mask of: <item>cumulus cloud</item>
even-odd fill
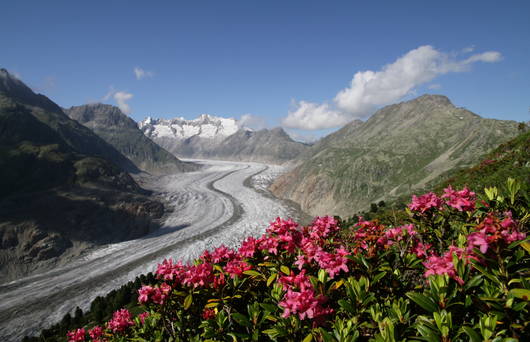
[[[243,114],[239,120],[238,121],[239,126],[241,127],[245,127],[250,128],[255,130],[259,130],[267,127],[267,123],[266,122],[262,117],[251,114]]]
[[[123,91],[118,91],[114,89],[115,88],[111,86],[108,92],[101,100],[106,101],[112,98],[123,113],[127,114],[131,114],[131,109],[128,103],[126,102],[133,98],[134,95],[130,93]]]
[[[465,59],[458,59],[452,54],[442,52],[429,45],[424,45],[410,51],[392,63],[384,66],[378,71],[367,70],[355,73],[348,87],[338,92],[331,104],[326,103],[320,104],[304,101],[297,102],[294,107],[282,121],[283,125],[289,128],[295,128],[307,130],[315,130],[341,126],[355,119],[367,117],[378,107],[392,103],[413,92],[415,88],[431,81],[443,74],[468,71],[472,63],[479,62],[493,63],[501,60],[502,56],[499,52],[490,51],[473,55]]]
[[[282,120],[282,125],[289,128],[297,128],[307,130],[316,130],[335,127],[345,124],[351,120],[343,113],[333,109],[328,103],[321,104],[304,101],[300,101],[292,105],[293,109],[288,112],[288,116]]]
[[[131,113],[131,109],[129,105],[126,102],[132,98],[133,94],[121,91],[119,91],[115,93],[113,97],[121,111],[125,113],[125,114],[129,114]]]
[[[146,78],[152,78],[154,75],[154,73],[150,71],[145,70],[139,67],[135,67],[133,70],[137,80],[140,80]]]

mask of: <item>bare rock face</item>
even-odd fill
[[[298,164],[292,171],[278,178],[269,188],[278,196],[300,203],[303,210],[313,215],[333,214],[352,215],[369,207],[370,203],[410,193],[433,181],[449,170],[468,166],[477,162],[484,153],[517,134],[517,122],[485,119],[463,108],[456,108],[447,97],[438,95],[424,95],[413,100],[384,107],[365,122],[353,122],[318,142],[297,160]]]
[[[129,159],[86,127],[69,118],[62,109],[45,96],[36,94],[21,81],[9,74],[5,69],[0,69],[0,281],[4,282],[61,264],[97,245],[141,237],[158,227],[158,220],[163,212],[163,204],[149,197],[149,192],[141,188],[128,173],[140,171]]]
[[[237,120],[217,117],[205,114],[194,120],[187,120],[180,118],[168,120],[148,118],[138,124],[140,129],[151,139],[178,157],[215,159],[241,161],[250,161],[280,164],[297,158],[309,147],[305,144],[294,141],[280,128],[266,129],[255,131],[245,127],[241,127]]]
[[[99,103],[73,107],[65,109],[65,113],[72,119],[91,129],[96,134],[131,160],[138,168],[153,174],[175,173],[194,170],[198,168],[194,164],[182,162],[173,155],[155,143],[143,134],[134,120],[127,116],[118,107]]]

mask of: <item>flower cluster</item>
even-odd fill
[[[113,315],[112,319],[107,323],[108,329],[115,333],[118,332],[123,332],[129,327],[134,325],[134,322],[132,320],[131,313],[126,309],[122,309],[117,311],[113,314]]]
[[[408,206],[410,210],[422,213],[422,214],[430,210],[438,210],[442,208],[443,201],[436,195],[432,192],[428,193],[418,197],[415,195],[412,196],[412,201]]]
[[[447,205],[460,211],[474,211],[475,207],[476,194],[468,189],[467,187],[459,191],[454,191],[450,185],[448,188],[444,189],[444,193],[441,197],[445,199]]]
[[[291,338],[295,340],[306,338],[314,329],[339,329],[338,319],[370,320],[371,324],[362,328],[367,337],[382,333],[392,315],[407,317],[401,310],[409,310],[400,301],[380,301],[378,294],[385,298],[404,293],[425,309],[434,304],[448,311],[450,298],[424,300],[426,295],[408,294],[433,286],[438,288],[449,281],[456,292],[465,294],[454,301],[461,304],[468,294],[464,285],[476,276],[477,269],[485,269],[489,260],[503,260],[500,254],[516,245],[511,243],[526,238],[523,225],[516,219],[525,216],[516,211],[498,210],[477,202],[475,193],[467,189],[455,190],[449,185],[440,198],[433,193],[413,197],[407,221],[392,225],[386,225],[377,220],[369,221],[361,217],[350,223],[348,232],[340,228],[348,223],[329,216],[317,217],[308,226],[302,227],[292,220],[277,219],[270,223],[264,234],[258,238],[247,237],[236,250],[222,245],[210,251],[204,251],[198,259],[187,265],[168,259],[157,265],[155,285],[142,285],[138,292],[138,302],[151,310],[138,315],[135,320],[127,309],[120,309],[103,327],[97,326],[89,330],[79,329],[68,332],[68,342],[86,341],[87,333],[93,341],[122,340],[134,336],[138,340],[149,340],[149,329],[154,329],[167,339],[188,340],[195,338],[214,339],[221,331],[254,340],[266,339],[265,333],[274,341],[288,338],[281,331],[297,334],[297,329],[309,329]],[[388,316],[376,311],[386,305],[385,310],[399,310]],[[411,321],[421,322],[417,315],[411,314]],[[383,321],[372,322],[379,317],[388,317]],[[489,298],[490,294],[472,299]],[[391,324],[404,324],[402,319]],[[510,309],[501,305],[500,310]],[[481,321],[475,317],[472,322]]]

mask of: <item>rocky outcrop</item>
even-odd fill
[[[68,117],[61,108],[44,96],[35,93],[3,68],[0,75],[0,278],[3,282],[66,262],[71,258],[96,245],[140,237],[156,228],[163,211],[163,204],[150,198],[148,192],[139,186],[127,171],[135,172],[139,171],[131,161],[89,129]]]

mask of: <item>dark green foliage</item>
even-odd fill
[[[144,284],[152,283],[156,280],[151,272],[146,275],[140,275],[133,281],[129,282],[118,289],[113,290],[103,297],[99,296],[95,298],[92,302],[89,310],[85,312],[78,307],[74,310],[74,317],[72,318],[71,314],[67,313],[60,322],[47,329],[42,330],[38,337],[32,337],[28,336],[24,337],[23,341],[27,342],[50,341],[66,341],[66,333],[80,326],[88,326],[101,325],[110,318],[115,311],[124,307],[132,308],[138,306],[137,301],[137,290]]]

